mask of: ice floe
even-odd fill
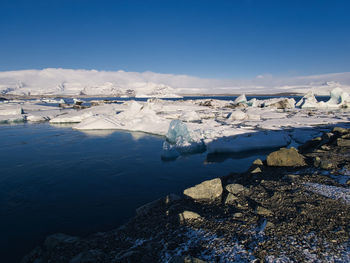
[[[182,154],[200,152],[206,149],[210,153],[221,153],[247,151],[259,149],[275,148],[287,146],[291,143],[302,143],[319,133],[314,128],[321,125],[333,125],[339,123],[349,123],[350,117],[350,112],[348,108],[349,95],[337,87],[330,93],[330,99],[326,102],[318,102],[312,92],[307,93],[297,104],[293,98],[252,99],[248,101],[244,94],[233,101],[213,99],[171,100],[164,100],[157,98],[153,98],[146,101],[116,101],[109,103],[100,102],[92,104],[89,108],[78,109],[58,107],[60,105],[42,105],[42,100],[11,100],[0,103],[0,123],[6,123],[28,121],[32,122],[47,121],[53,124],[75,123],[72,128],[83,131],[96,130],[123,130],[149,133],[165,137],[162,156],[166,158],[172,158]],[[50,99],[50,102],[60,102],[60,99]],[[174,132],[177,136],[175,141],[172,137]],[[75,101],[79,103],[84,102],[77,99]]]
[[[167,159],[172,159],[177,157],[182,154],[194,153],[201,152],[205,150],[205,146],[202,140],[197,140],[192,138],[187,128],[186,124],[185,124],[179,120],[172,120],[169,126],[168,131],[166,135],[166,140],[163,145],[162,158]]]

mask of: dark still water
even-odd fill
[[[134,215],[135,208],[143,204],[170,193],[180,193],[184,188],[211,178],[228,174],[229,172],[246,170],[254,159],[263,155],[248,156],[236,156],[213,158],[216,163],[208,163],[206,153],[181,157],[175,161],[165,162],[160,158],[164,138],[139,133],[119,132],[106,132],[84,133],[73,130],[68,126],[53,126],[47,123],[35,124],[0,125],[0,262],[18,262],[22,256],[44,240],[45,236],[57,232],[61,232],[73,235],[87,235],[94,232],[110,230],[125,222]]]

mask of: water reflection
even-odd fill
[[[227,160],[229,159],[236,160],[241,160],[254,156],[259,156],[259,155],[263,156],[267,155],[271,152],[279,149],[281,147],[277,147],[275,148],[271,148],[263,150],[258,150],[241,152],[237,153],[211,153],[207,154],[204,164],[222,163]]]
[[[79,130],[79,132],[81,132],[88,136],[93,137],[107,137],[114,133],[115,132],[117,131],[115,130]]]

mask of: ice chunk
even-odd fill
[[[62,111],[58,109],[55,109],[51,110],[45,110],[29,111],[25,113],[26,117],[26,120],[30,122],[42,122],[47,121],[54,118],[59,115],[62,114]]]
[[[331,91],[330,96],[331,98],[325,103],[327,107],[349,107],[350,105],[350,98],[349,94],[345,92],[340,88],[336,88]]]
[[[24,115],[18,114],[16,115],[0,115],[0,124],[14,123],[23,122],[26,120]]]
[[[92,116],[93,116],[93,112],[89,109],[84,109],[86,110],[78,111],[74,111],[70,113],[64,112],[64,114],[58,116],[50,120],[50,123],[78,123]]]
[[[218,138],[207,144],[207,149],[208,153],[219,153],[238,152],[256,150],[260,150],[287,146],[291,141],[289,136],[284,132],[264,131],[262,132],[251,133],[235,136]]]
[[[73,99],[74,104],[81,105],[83,102],[84,104],[84,101],[80,99],[74,98]],[[61,101],[60,103],[62,103]]]
[[[305,108],[317,108],[318,106],[318,102],[314,95],[315,94],[311,91],[310,91],[302,97],[296,105],[296,107]]]
[[[260,116],[261,110],[254,108],[251,108],[247,109],[246,113],[248,120],[260,120]]]
[[[247,101],[247,105],[251,107],[258,107],[260,103],[259,102],[256,98],[252,98],[251,100]]]
[[[1,105],[0,108],[0,115],[19,115],[23,113],[22,107],[18,105],[9,105],[5,104],[7,105]]]
[[[42,97],[41,102],[52,104],[64,104],[67,103],[63,100],[65,99],[55,99],[43,98]]]
[[[139,112],[140,112],[143,107],[144,106],[139,103],[135,101],[131,101],[129,105],[129,107],[127,111],[128,111],[129,115],[133,115],[138,113]]]
[[[200,122],[201,120],[201,118],[197,112],[193,111],[185,111],[185,113],[184,111],[180,117],[181,120],[185,122]]]
[[[247,119],[247,114],[241,110],[236,110],[232,112],[229,115],[227,120],[230,121],[242,120]]]
[[[340,104],[348,97],[348,94],[344,92],[340,87],[333,89],[330,93],[330,98],[327,102],[327,104],[335,105]]]
[[[100,114],[113,116],[117,114],[116,113],[118,105],[116,104],[109,104],[105,105],[101,105],[77,111],[73,110],[67,110],[62,112],[62,114],[50,120],[50,123],[78,123],[92,116],[94,116]]]
[[[242,103],[247,103],[247,100],[245,94],[243,94],[241,95],[235,99],[233,103],[235,104]]]
[[[179,120],[174,120],[170,123],[168,132],[166,136],[166,140],[163,145],[163,150],[161,156],[164,159],[172,159],[177,157],[182,154],[196,153],[200,152],[205,151],[205,146],[202,140],[194,140],[191,136],[187,128],[186,124],[185,124]]]
[[[109,130],[118,129],[120,126],[115,116],[110,116],[101,114],[99,115],[91,116],[87,118],[86,118],[79,124],[75,126],[73,126],[73,129],[84,130]]]
[[[123,112],[116,114],[116,109],[113,105],[107,106],[111,108],[105,107],[108,105],[101,106],[97,106],[91,109],[93,115],[89,117],[82,120],[80,124],[74,126],[73,129],[84,130],[90,130],[94,129],[98,130],[103,129],[115,129],[133,131],[138,131],[160,135],[164,136],[167,133],[170,121],[169,120],[158,115],[155,111],[151,109],[153,107],[145,107],[140,103],[133,101],[131,101]],[[98,111],[93,109],[103,107]]]
[[[169,143],[174,144],[178,143],[191,142],[192,140],[187,128],[186,124],[179,120],[174,120],[170,122],[168,133],[166,134],[166,138]]]

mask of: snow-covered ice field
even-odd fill
[[[5,100],[0,103],[0,123],[26,122],[37,122],[48,121],[53,124],[75,123],[72,128],[80,131],[103,130],[114,130],[137,131],[165,137],[162,158],[175,158],[180,155],[206,151],[210,153],[235,153],[244,151],[259,150],[286,146],[297,143],[303,143],[316,135],[320,131],[311,128],[349,122],[350,118],[350,96],[340,88],[336,88],[331,91],[329,101],[318,101],[312,92],[308,92],[298,102],[291,98],[254,99],[247,100],[245,95],[241,95],[233,101],[210,99],[186,100],[164,100],[157,98],[151,98],[144,102],[132,100],[118,103],[103,104],[79,110],[46,105],[44,103],[64,103],[63,99],[56,100],[52,99],[20,100]]]

